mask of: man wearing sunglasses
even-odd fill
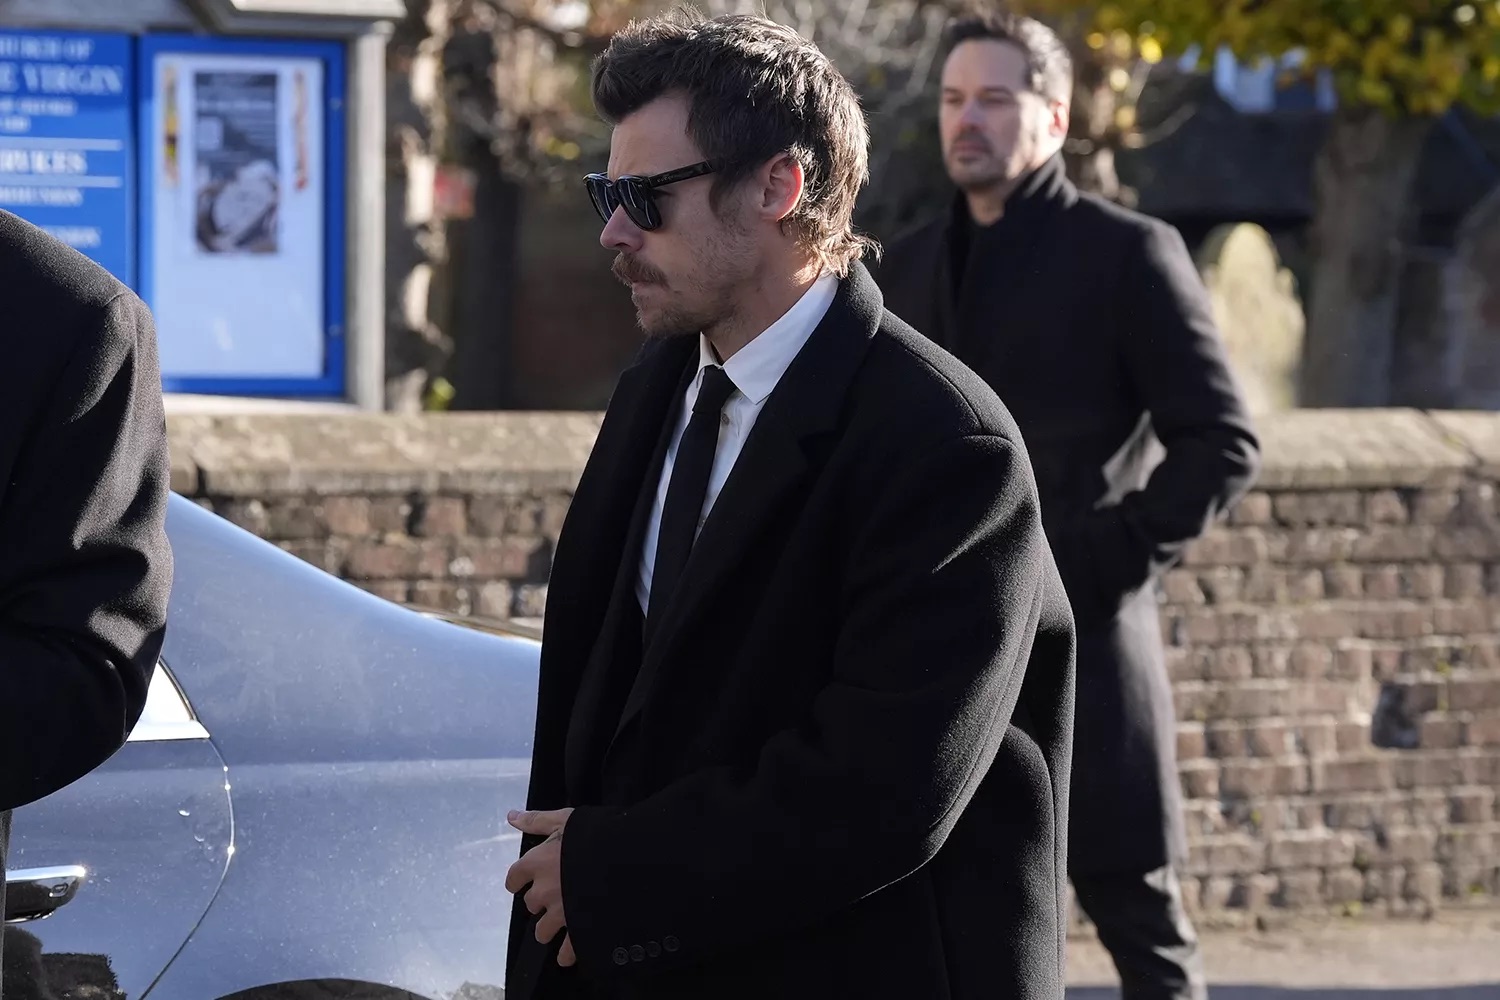
[[[1026,452],[1010,416],[980,379],[888,312],[860,257],[871,247],[850,225],[856,196],[867,177],[867,129],[854,91],[812,43],[763,18],[679,13],[628,25],[594,65],[593,100],[613,129],[608,171],[586,179],[616,275],[629,285],[647,345],[621,376],[556,549],[550,583],[529,800],[510,820],[525,836],[506,885],[515,894],[506,989],[510,1000],[635,997],[657,1000],[1061,997],[1066,820],[1072,721],[1073,623],[1045,538]]]

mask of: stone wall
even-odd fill
[[[542,614],[552,547],[599,424],[598,414],[458,413],[426,416],[341,412],[220,415],[169,415],[173,489],[315,565],[390,600],[495,617],[539,618]]]
[[[1267,467],[1254,493],[1162,580],[1162,622],[1177,699],[1182,780],[1188,801],[1191,853],[1187,882],[1192,905],[1217,919],[1233,921],[1307,909],[1412,913],[1500,896],[1500,689],[1500,415],[1403,411],[1294,411],[1260,418]],[[493,615],[540,616],[551,550],[598,423],[594,414],[504,414],[171,416],[175,489],[316,564],[391,599]]]
[[[1258,488],[1163,581],[1163,619],[1178,710],[1180,769],[1188,801],[1191,859],[1201,909],[1212,911],[1331,905],[1353,912],[1373,903],[1395,913],[1428,911],[1442,903],[1500,894],[1500,819],[1494,790],[1500,782],[1500,530],[1495,497],[1498,417],[1462,414],[1435,416],[1385,411],[1356,415],[1296,411],[1267,424],[1268,466]]]

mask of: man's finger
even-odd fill
[[[535,811],[513,812],[509,814],[508,821],[513,827],[526,834],[542,836],[549,836],[563,827],[568,814],[568,810],[556,810],[552,811]]]
[[[535,937],[541,944],[548,944],[564,928],[564,922],[560,907],[555,906],[548,909],[537,922],[535,929]]]
[[[575,965],[577,960],[570,935],[565,937],[557,959],[559,965],[563,967],[570,967]]]
[[[520,892],[534,879],[534,864],[524,857],[522,859],[512,864],[508,870],[505,880],[505,888],[513,894]]]
[[[543,893],[538,891],[534,885],[531,890],[527,892],[523,898],[524,904],[528,911],[534,915],[541,914],[547,907],[547,903]]]

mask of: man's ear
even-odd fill
[[[788,154],[782,153],[771,159],[762,169],[760,177],[761,195],[757,208],[762,215],[771,221],[780,222],[795,211],[803,197],[805,182],[802,168],[796,159]]]
[[[1066,140],[1070,126],[1070,104],[1065,101],[1052,101],[1051,106],[1051,116],[1049,124],[1049,130],[1054,137],[1060,140]]]

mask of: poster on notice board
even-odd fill
[[[278,76],[273,73],[201,71],[194,74],[193,99],[196,115],[195,237],[201,250],[208,253],[276,253],[280,186],[280,142],[277,109]]]
[[[163,373],[173,378],[202,380],[303,379],[320,377],[325,369],[325,304],[324,65],[319,59],[280,55],[187,51],[156,52],[150,71],[155,83],[150,140],[149,249],[151,305],[156,315]]]

